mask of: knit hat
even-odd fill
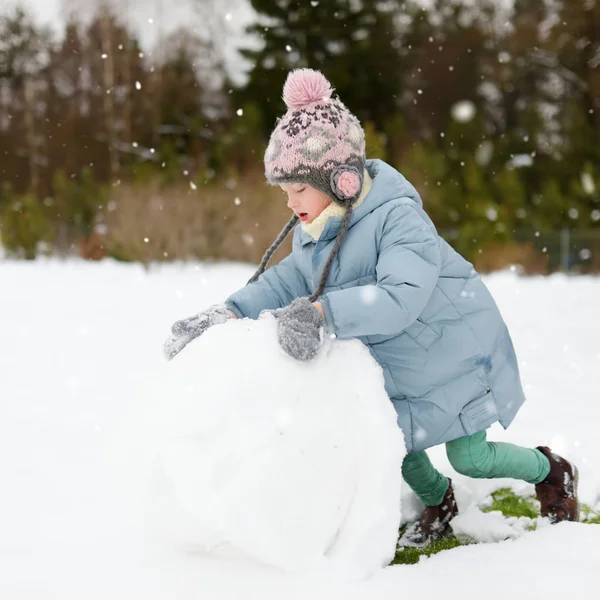
[[[309,69],[298,69],[289,74],[283,89],[283,98],[288,108],[286,114],[277,122],[265,154],[265,168],[268,182],[273,185],[290,182],[306,183],[328,195],[336,203],[344,205],[355,200],[360,193],[365,162],[365,146],[364,133],[357,118],[337,99],[331,98],[333,89],[322,73]]]
[[[311,302],[322,294],[330,267],[349,224],[353,204],[358,199],[361,192],[366,158],[364,133],[359,121],[338,98],[332,98],[333,89],[322,73],[311,69],[299,69],[289,73],[283,89],[283,98],[288,108],[284,116],[278,120],[265,154],[265,172],[267,180],[271,185],[292,182],[305,183],[329,196],[336,204],[345,209],[341,225],[334,246],[326,263],[317,289],[311,297]],[[265,254],[258,270],[248,283],[255,281],[265,269],[271,257],[297,223],[299,218],[294,215]]]

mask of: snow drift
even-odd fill
[[[401,430],[397,426],[395,412],[386,394],[380,367],[359,340],[327,340],[318,357],[306,364],[288,357],[277,344],[275,319],[267,314],[259,320],[232,321],[212,328],[177,355],[143,394],[143,408],[136,414],[143,432],[127,437],[140,440],[148,486],[143,501],[149,521],[169,540],[214,556],[245,557],[288,571],[301,571],[327,566],[362,578],[388,564],[394,555],[400,518],[401,464],[405,451]],[[139,455],[133,470],[143,472]]]

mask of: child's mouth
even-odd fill
[[[301,221],[306,221],[308,217],[308,214],[306,213],[298,213],[298,216]]]

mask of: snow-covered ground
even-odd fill
[[[210,558],[146,538],[123,509],[122,494],[115,482],[115,446],[131,399],[149,387],[166,367],[160,348],[172,322],[219,301],[246,281],[254,269],[245,265],[169,265],[145,271],[141,266],[104,262],[96,264],[46,260],[29,263],[0,261],[0,597],[10,599],[154,599],[305,598],[385,599],[403,597],[468,599],[473,598],[596,598],[600,550],[600,526],[575,524],[542,527],[524,534],[522,525],[475,510],[494,489],[510,484],[518,491],[530,492],[532,487],[518,482],[468,480],[452,472],[441,448],[431,450],[432,460],[455,480],[460,508],[466,513],[458,529],[487,541],[512,537],[511,541],[466,546],[431,557],[416,565],[384,568],[365,581],[350,581],[333,574],[291,575],[241,559]],[[495,426],[488,437],[528,445],[547,444],[578,463],[581,475],[580,491],[583,502],[600,509],[600,351],[600,280],[595,278],[522,278],[506,272],[486,278],[511,329],[520,360],[528,401],[507,432]],[[403,518],[410,518],[418,508],[410,494],[404,490]]]

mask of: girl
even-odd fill
[[[298,360],[311,360],[319,350],[322,327],[332,336],[361,339],[382,368],[387,392],[397,412],[408,450],[402,469],[403,477],[425,506],[420,519],[409,527],[400,543],[423,546],[446,534],[457,511],[451,481],[432,466],[425,449],[445,442],[448,459],[457,472],[475,478],[509,477],[534,483],[542,514],[552,522],[578,520],[577,468],[545,447],[533,449],[486,441],[486,428],[498,421],[506,429],[524,401],[515,352],[505,324],[492,297],[475,270],[438,235],[414,187],[396,170],[380,160],[366,160],[364,134],[358,119],[333,95],[331,86],[322,74],[307,68],[290,72],[282,93],[289,111],[277,122],[264,157],[268,183],[282,187],[293,216],[263,258],[259,268],[248,284],[221,304],[175,324],[164,348],[169,359],[209,327],[233,318],[257,318],[263,310],[271,310],[278,321],[278,340],[287,353]],[[275,267],[265,270],[273,253],[293,229],[293,252]]]

